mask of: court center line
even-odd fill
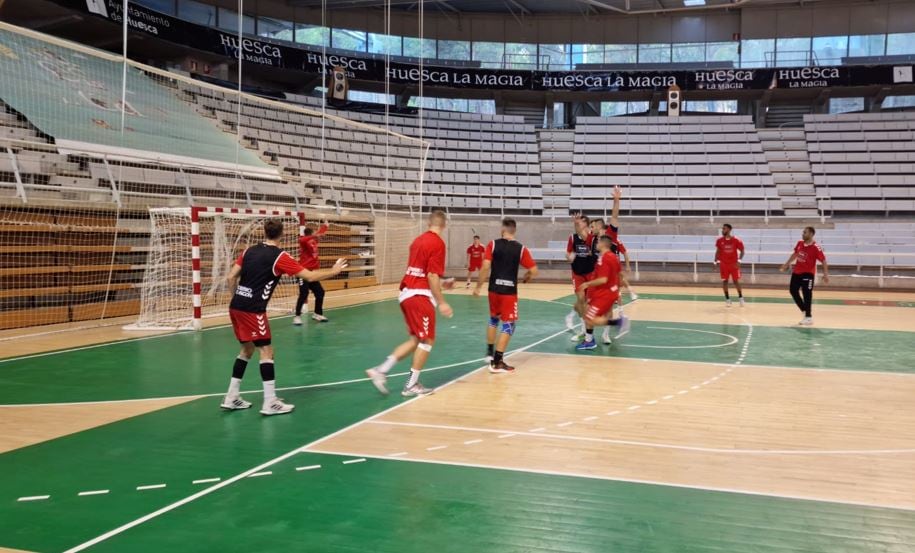
[[[253,474],[282,462],[321,443],[350,430],[360,425],[417,401],[422,401],[424,397],[416,397],[399,403],[369,417],[346,426],[328,435],[290,451],[193,494],[115,528],[96,537],[68,549],[62,553],[77,553],[151,520],[244,479]],[[526,351],[553,338],[566,334],[567,330],[563,329],[535,342],[511,352],[507,356]],[[477,368],[462,376],[445,383],[440,389],[461,381],[474,373],[487,368],[488,364]]]
[[[751,455],[863,455],[908,454],[915,453],[915,448],[886,449],[832,450],[783,450],[718,448],[682,445],[619,439],[569,435],[565,434],[554,434],[543,432],[529,432],[453,425],[445,425],[377,420],[367,421],[368,424],[397,426],[486,433],[502,434],[509,433],[513,435],[547,439],[601,443],[688,451],[707,453],[713,453]]]

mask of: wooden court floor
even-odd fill
[[[526,288],[511,358],[518,372],[496,376],[481,370],[486,304],[461,289],[451,294],[457,316],[442,324],[425,382],[441,388],[432,396],[415,400],[378,397],[362,373],[402,337],[398,309],[387,288],[335,301],[330,324],[293,329],[283,317],[274,320],[279,385],[298,410],[288,417],[264,418],[253,412],[223,413],[216,409],[236,347],[227,328],[98,344],[106,335],[102,329],[68,343],[71,333],[57,332],[15,342],[19,356],[0,360],[0,472],[17,476],[0,480],[0,546],[25,551],[132,551],[248,549],[263,551],[788,551],[915,551],[915,307],[915,294],[818,292],[814,328],[796,328],[797,310],[782,291],[748,291],[748,306],[725,308],[716,289],[640,287],[641,298],[624,309],[635,321],[627,339],[588,353],[576,353],[562,322],[570,301],[567,286],[537,285]],[[254,370],[243,387],[257,406],[258,381]],[[396,368],[395,389],[409,367]]]

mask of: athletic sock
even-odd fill
[[[492,357],[494,356],[494,344],[487,344],[487,356]]]
[[[397,360],[393,355],[389,355],[382,364],[377,367],[377,371],[383,374],[387,374],[391,369],[396,364]]]
[[[263,382],[264,396],[264,403],[269,404],[272,400],[276,399],[276,395],[275,380],[272,380]]]
[[[730,299],[730,297],[729,292],[724,292],[724,295],[726,299]]]
[[[232,396],[236,396],[240,394],[240,387],[242,380],[241,378],[237,378],[233,376],[230,380],[230,383],[227,395]]]
[[[416,370],[418,369],[411,368],[410,376],[406,385],[406,388],[409,388],[413,386],[418,383],[420,375],[421,370]]]
[[[585,342],[589,342],[593,341],[593,330],[589,330],[585,332]]]
[[[504,353],[505,352],[495,351],[494,356],[493,362],[496,366],[497,365],[503,361]]]
[[[743,298],[742,292],[739,292],[738,295],[739,298]]]
[[[241,380],[243,378],[249,359],[239,355],[234,362],[232,374],[233,379]]]

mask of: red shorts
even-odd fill
[[[244,343],[265,340],[269,341],[271,337],[269,322],[266,313],[254,313],[231,309],[230,308],[229,313],[235,335],[239,342]]]
[[[421,295],[417,295],[406,299],[400,303],[409,334],[421,340],[429,339],[431,340],[435,338],[435,320],[436,318],[435,307],[429,297]]]
[[[572,273],[572,280],[575,292],[577,293],[579,289],[580,285],[584,283],[594,279],[593,273],[586,275],[579,275],[575,273]]]
[[[591,319],[605,316],[610,313],[614,304],[620,299],[618,290],[615,292],[607,292],[593,293],[589,294],[586,312],[586,318]]]
[[[517,295],[513,295],[501,294],[490,292],[488,296],[489,297],[490,317],[497,317],[504,322],[516,322],[518,319],[518,299]]]
[[[731,278],[735,281],[737,281],[741,279],[740,265],[736,263],[734,264],[728,264],[720,263],[719,267],[721,279],[723,280],[727,280]]]
[[[476,262],[471,261],[469,265],[468,270],[469,272],[473,272],[481,270],[482,266],[482,261]]]

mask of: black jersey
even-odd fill
[[[592,273],[595,269],[596,261],[598,256],[597,247],[597,239],[593,234],[589,234],[586,239],[582,239],[576,232],[570,236],[567,249],[567,252],[576,254],[571,264],[573,273],[584,276]]]
[[[488,292],[506,295],[517,295],[517,277],[520,265],[529,268],[536,266],[528,249],[517,241],[501,238],[489,243],[484,254],[484,259],[491,261]]]
[[[267,305],[282,275],[294,275],[301,271],[302,267],[285,251],[276,246],[261,243],[245,250],[236,262],[241,268],[239,282],[230,304],[230,309],[255,313],[261,313],[266,312]]]

